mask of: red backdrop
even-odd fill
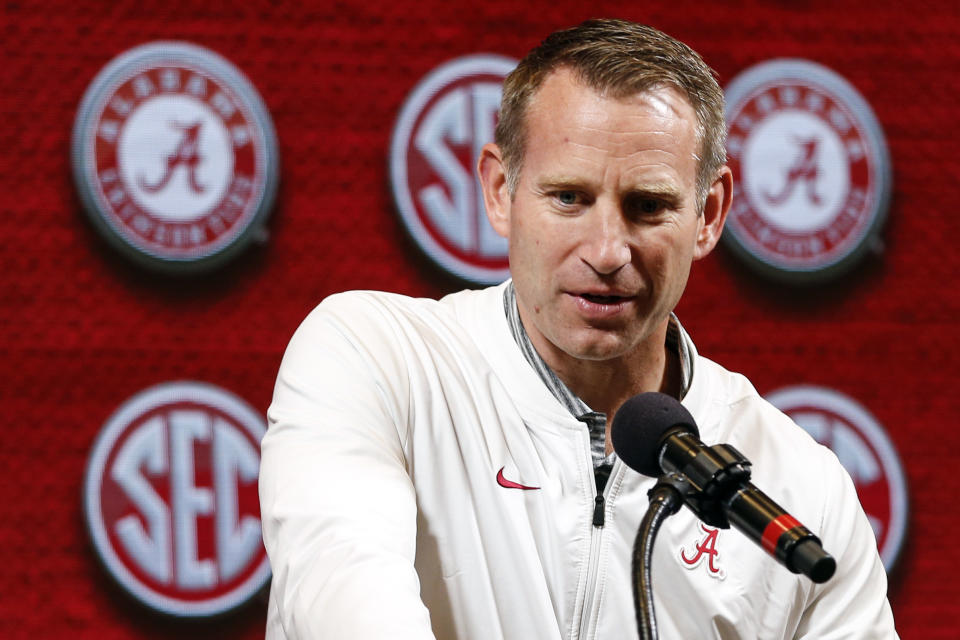
[[[264,600],[216,622],[186,623],[159,618],[131,604],[99,566],[84,528],[80,499],[84,466],[95,435],[118,404],[150,385],[173,379],[197,379],[224,386],[265,412],[285,343],[304,315],[326,295],[347,289],[368,288],[437,297],[463,285],[435,269],[406,236],[392,203],[387,178],[387,153],[393,122],[406,95],[427,72],[452,57],[483,51],[519,57],[550,31],[593,16],[618,16],[652,24],[691,44],[719,73],[723,84],[750,65],[774,57],[801,57],[823,63],[848,79],[871,104],[885,131],[893,160],[893,194],[882,254],[872,255],[851,274],[829,285],[799,290],[766,283],[722,249],[697,266],[679,313],[704,354],[748,375],[761,392],[804,382],[832,387],[860,401],[884,424],[906,467],[911,500],[909,534],[891,583],[891,601],[903,638],[954,638],[960,628],[960,546],[956,542],[957,397],[948,388],[958,377],[960,294],[954,282],[960,263],[952,241],[960,235],[956,198],[960,12],[950,2],[906,5],[900,1],[719,3],[568,2],[530,3],[383,2],[329,2],[306,6],[276,3],[118,2],[111,8],[60,1],[37,3],[11,1],[2,5],[0,81],[0,391],[8,436],[0,454],[4,506],[0,529],[0,636],[113,638],[223,635],[253,638],[263,635]],[[270,238],[215,273],[183,279],[157,276],[133,266],[100,240],[83,214],[70,177],[69,139],[76,108],[89,82],[112,57],[136,45],[156,39],[184,39],[217,51],[243,70],[263,96],[276,125],[281,157],[281,185],[270,225]]]

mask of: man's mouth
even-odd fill
[[[608,305],[616,304],[627,299],[625,296],[609,295],[598,295],[585,293],[581,293],[579,296],[593,303]]]

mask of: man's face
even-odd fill
[[[535,345],[548,361],[565,354],[581,360],[607,360],[626,356],[652,340],[662,341],[667,319],[684,290],[692,261],[709,253],[720,233],[712,218],[701,216],[696,203],[697,149],[695,113],[683,94],[672,88],[661,88],[620,99],[606,98],[578,81],[571,71],[561,68],[547,78],[529,105],[524,159],[514,197],[504,196],[506,188],[481,157],[480,172],[488,193],[487,203],[493,228],[509,239],[509,258],[522,320]],[[716,202],[716,183],[708,200],[708,209]]]

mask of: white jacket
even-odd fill
[[[596,495],[587,429],[558,403],[522,356],[508,329],[500,287],[456,293],[436,302],[382,293],[356,292],[331,296],[311,313],[293,337],[281,366],[262,450],[260,486],[264,539],[273,570],[267,629],[268,639],[399,639],[432,638],[543,640],[637,638],[630,569],[632,547],[653,481],[616,462],[605,492],[602,527],[593,524]],[[836,575],[822,586],[787,571],[735,529],[721,530],[693,568],[689,564],[709,535],[686,507],[666,521],[657,539],[653,571],[657,619],[662,639],[896,638],[876,543],[849,478],[834,456],[757,395],[747,379],[696,356],[692,384],[684,403],[697,421],[705,443],[730,442],[753,462],[753,482],[817,534],[838,563]],[[533,489],[506,488],[497,482],[500,469],[504,479]]]

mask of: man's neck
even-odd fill
[[[676,354],[666,348],[666,335],[669,317],[649,336],[632,351],[609,360],[590,360],[577,358],[559,349],[537,331],[526,330],[533,346],[544,361],[570,390],[593,410],[605,413],[610,420],[616,411],[629,397],[645,391],[660,391],[678,398],[681,385],[681,368]]]

